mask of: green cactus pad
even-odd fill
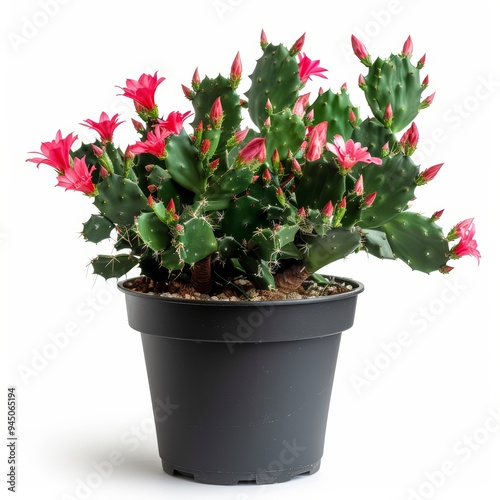
[[[393,112],[393,118],[391,127],[392,131],[396,133],[406,128],[418,114],[423,90],[420,80],[420,70],[412,65],[409,56],[392,55],[386,60],[379,58],[370,66],[368,74],[364,77],[366,85],[364,90],[367,101],[375,117],[382,123],[386,107],[389,102]]]
[[[218,249],[221,259],[230,259],[236,256],[238,252],[243,249],[242,245],[231,236],[229,236],[218,239]]]
[[[275,149],[278,151],[279,157],[282,160],[286,159],[290,150],[294,156],[299,149],[304,141],[306,130],[304,123],[297,115],[294,114],[288,109],[279,113],[270,116],[271,125],[268,129],[264,129],[263,134],[266,139],[267,162],[271,165],[271,158]]]
[[[296,198],[298,207],[317,209],[321,210],[329,200],[334,204],[343,198],[345,191],[345,177],[340,174],[338,167],[331,154],[328,153],[328,158],[323,157],[313,162],[307,162],[303,168],[303,175],[296,189]]]
[[[217,242],[211,225],[205,220],[201,218],[193,218],[184,223],[184,232],[178,236],[178,242],[183,245],[184,254],[183,258],[185,262],[191,265],[214,253],[217,249]]]
[[[101,215],[92,214],[88,221],[83,225],[83,229],[82,234],[86,240],[95,243],[99,243],[99,242],[109,238],[111,232],[115,226],[110,220],[105,217]]]
[[[206,180],[206,174],[202,162],[198,158],[198,151],[192,143],[190,138],[184,128],[180,134],[170,136],[167,148],[166,169],[176,182],[185,188],[199,194],[205,190]]]
[[[254,232],[258,227],[267,226],[266,217],[258,200],[250,196],[244,196],[231,202],[225,213],[224,219],[222,220],[221,229],[223,235],[228,235],[232,236],[239,242],[247,241],[252,237]]]
[[[241,121],[241,112],[240,97],[232,88],[228,79],[220,75],[214,79],[206,77],[203,79],[197,92],[193,100],[193,104],[195,115],[192,124],[194,129],[201,120],[206,124],[208,123],[208,116],[212,106],[216,99],[220,96],[224,117],[220,139],[218,143],[219,147],[216,153],[222,151],[228,141],[235,131],[239,130],[239,125]]]
[[[126,254],[119,254],[117,255],[100,255],[91,261],[94,274],[102,276],[106,279],[121,277],[135,267],[139,262],[139,258]]]
[[[327,137],[330,141],[336,134],[340,134],[346,141],[351,137],[353,130],[353,124],[351,124],[349,118],[352,110],[356,118],[356,124],[359,120],[359,113],[358,109],[354,107],[350,100],[349,96],[344,89],[339,93],[334,93],[330,90],[327,91],[319,95],[307,111],[313,110],[315,123],[328,122],[328,128]]]
[[[437,270],[446,264],[448,260],[449,245],[444,236],[441,228],[430,219],[417,213],[409,212],[405,212],[384,225],[381,229],[385,232],[395,257],[400,259],[413,269],[427,273]]]
[[[227,208],[231,200],[244,191],[252,181],[253,173],[248,167],[244,167],[237,170],[232,168],[223,173],[222,175],[210,180],[211,182],[207,189],[198,199],[202,199],[206,201],[205,210],[221,210]]]
[[[322,236],[313,236],[305,237],[304,264],[307,270],[312,273],[337,260],[343,258],[357,249],[361,243],[361,235],[355,230],[351,230],[343,228],[335,228],[329,230]]]
[[[257,247],[258,253],[262,260],[269,262],[276,261],[280,254],[282,247],[283,247],[293,242],[295,235],[299,229],[298,226],[293,226],[285,225],[275,230],[265,229],[256,232],[249,242],[249,248]]]
[[[272,112],[276,113],[288,108],[292,108],[297,99],[300,85],[300,79],[298,75],[298,64],[295,57],[290,55],[289,50],[281,44],[277,46],[268,44],[250,77],[252,84],[246,95],[248,99],[248,108],[250,116],[255,125],[260,128],[268,116],[266,105],[268,98],[273,107]]]
[[[375,157],[381,158],[382,147],[387,143],[389,143],[389,149],[392,150],[397,142],[397,138],[393,133],[374,118],[367,118],[354,130],[351,137],[354,142],[359,142],[363,147],[367,147],[370,154]],[[362,165],[358,164],[351,171],[354,175],[359,174],[359,171]]]
[[[362,231],[364,238],[363,245],[366,250],[371,254],[381,259],[395,259],[392,249],[388,242],[386,232],[375,230],[366,230],[368,229]]]
[[[253,281],[259,289],[267,290],[276,288],[274,278],[271,271],[270,271],[268,263],[249,254],[246,253],[240,257],[239,262],[247,274],[247,277]]]
[[[148,212],[150,213],[144,213],[139,216],[136,221],[138,233],[145,244],[155,251],[163,251],[170,243],[171,239],[168,226],[159,219],[156,213]]]
[[[94,204],[100,211],[105,216],[111,221],[116,224],[123,225],[129,225],[133,224],[135,216],[141,212],[148,210],[147,200],[140,188],[136,183],[117,174],[110,174],[97,185],[98,195],[95,197]]]
[[[377,192],[376,198],[372,206],[362,211],[362,218],[358,225],[363,228],[377,228],[394,218],[407,208],[408,202],[414,198],[415,180],[418,174],[418,168],[409,156],[399,155],[385,158],[382,165],[369,164],[362,169],[365,193]]]

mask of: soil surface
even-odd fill
[[[251,301],[255,302],[264,301],[289,300],[298,300],[338,294],[352,290],[352,285],[341,282],[333,282],[327,285],[319,284],[313,281],[305,281],[302,286],[292,293],[284,293],[277,290],[259,290],[249,281],[243,278],[237,279],[231,284],[221,287],[209,294],[198,293],[190,284],[182,284],[176,281],[168,283],[162,282],[156,282],[146,277],[138,277],[130,280],[125,283],[126,288],[138,292],[157,295],[166,297],[196,300],[227,301]]]

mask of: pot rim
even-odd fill
[[[327,302],[341,300],[345,300],[358,295],[364,291],[364,284],[351,278],[338,277],[330,275],[321,275],[327,278],[351,285],[354,289],[347,291],[332,295],[299,299],[291,299],[260,301],[254,301],[242,300],[228,301],[197,299],[189,299],[170,297],[149,293],[137,292],[126,287],[124,284],[138,278],[136,277],[129,278],[119,281],[117,284],[118,289],[122,292],[133,297],[142,298],[149,298],[146,300],[154,300],[194,306],[235,307],[276,306],[295,306],[301,304],[311,304],[321,302]]]

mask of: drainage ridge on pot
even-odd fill
[[[121,281],[118,286],[125,292],[129,325],[141,333],[155,420],[159,451],[163,468],[168,473],[187,474],[199,482],[214,484],[235,484],[241,481],[254,481],[258,484],[284,482],[299,474],[317,472],[322,455],[332,386],[341,333],[353,325],[357,296],[364,289],[362,284],[351,280],[341,280],[352,285],[353,290],[336,295],[301,300],[258,302],[218,302],[176,299],[130,291]]]

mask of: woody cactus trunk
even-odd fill
[[[354,50],[368,71],[358,82],[374,116],[361,119],[359,109],[352,104],[345,84],[338,92],[320,90],[316,98],[300,93],[311,76],[324,76],[325,69],[302,53],[303,36],[290,49],[267,42],[264,33],[261,38],[262,54],[250,76],[251,84],[243,96],[238,93],[242,73],[239,54],[228,77],[200,78],[197,69],[189,88],[183,85],[184,95],[193,103],[191,134],[181,126],[188,114],[171,113],[166,120],[160,120],[155,102],[148,106],[140,102],[138,87],[127,86],[124,96],[133,98],[142,121],[133,121],[142,138],[124,153],[110,141],[102,138],[71,153],[73,160],[84,158],[92,168],[94,205],[98,210],[84,226],[83,236],[95,244],[117,233],[114,255],[100,255],[92,261],[94,272],[107,278],[120,277],[139,264],[142,274],[159,281],[181,276],[199,291],[206,294],[218,283],[227,283],[243,274],[261,289],[295,290],[307,277],[322,278],[315,273],[327,265],[354,252],[365,251],[381,259],[400,259],[414,269],[427,273],[435,270],[450,271],[447,260],[456,256],[436,221],[439,214],[428,217],[407,210],[418,185],[424,184],[438,172],[440,164],[421,172],[410,156],[417,146],[418,131],[413,121],[419,112],[431,103],[433,96],[421,98],[428,82],[420,78],[423,58],[415,66],[411,61],[411,46],[406,43],[402,53],[372,62],[365,48],[353,37]],[[152,94],[161,81],[155,76],[143,75]],[[244,127],[247,112],[255,128]]]

